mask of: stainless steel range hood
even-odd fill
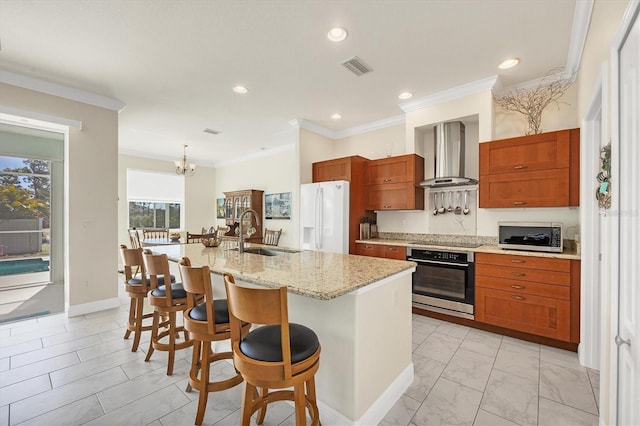
[[[440,123],[434,127],[434,145],[435,177],[421,182],[420,185],[424,187],[443,187],[463,185],[473,185],[478,183],[477,179],[468,178],[463,176],[465,167],[465,127],[463,123],[459,121]]]

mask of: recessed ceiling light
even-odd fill
[[[330,30],[327,35],[328,39],[335,42],[339,42],[344,40],[346,39],[348,34],[346,29],[345,29],[341,27],[335,27],[331,29]]]
[[[335,120],[337,120],[342,119],[342,115],[338,113],[334,113],[336,114],[331,115],[331,118]]]
[[[507,69],[511,68],[515,66],[520,62],[520,58],[510,58],[506,60],[505,60],[498,65],[499,70],[500,69]]]
[[[398,95],[398,98],[404,100],[409,99],[413,96],[412,93],[408,92],[403,92]]]
[[[248,89],[244,86],[238,85],[240,86],[235,86],[233,89],[233,91],[240,94],[244,94],[248,92]]]

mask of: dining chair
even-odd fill
[[[142,229],[143,235],[143,239],[156,239],[160,238],[167,239],[169,238],[169,229],[167,228],[144,228]]]
[[[277,246],[278,245],[280,236],[282,232],[282,229],[278,230],[273,230],[265,229],[265,233],[263,239],[262,244],[273,246]]]
[[[312,425],[320,425],[319,412],[316,399],[315,374],[319,368],[320,344],[316,333],[304,325],[288,322],[287,288],[249,288],[236,285],[232,275],[225,272],[224,277],[231,328],[231,343],[235,368],[239,371],[245,381],[240,422],[243,426],[249,426],[252,413],[259,411],[255,423],[262,424],[266,415],[267,405],[272,402],[284,400],[293,401],[295,406],[295,422],[297,426],[306,425],[306,409],[308,407]],[[244,322],[263,325],[242,336],[241,327]]]
[[[193,344],[186,329],[182,326],[178,326],[176,322],[176,313],[185,311],[188,307],[187,302],[187,295],[181,283],[171,283],[168,287],[164,284],[171,281],[167,254],[154,254],[148,249],[144,249],[142,254],[146,271],[150,282],[150,290],[147,297],[150,305],[154,308],[153,315],[152,335],[145,361],[149,362],[154,350],[168,351],[167,375],[172,375],[175,357],[175,351],[189,347]],[[181,331],[184,335],[184,340],[180,342],[175,341]],[[169,318],[160,322],[160,316]],[[162,332],[158,331],[161,327],[165,328]],[[168,342],[163,339],[168,338]]]
[[[140,241],[140,237],[137,229],[128,229],[131,247],[132,248],[141,248],[142,246]]]
[[[226,298],[218,298],[214,297],[211,279],[211,272],[209,266],[193,267],[188,257],[183,257],[180,262],[180,271],[184,288],[187,293],[187,302],[188,308],[183,312],[185,329],[189,332],[193,345],[192,360],[189,378],[188,393],[192,387],[199,391],[198,407],[195,422],[196,426],[202,424],[207,403],[209,392],[221,391],[236,386],[242,382],[242,377],[236,370],[236,375],[217,381],[210,381],[210,367],[214,362],[231,359],[233,355],[231,351],[217,352],[212,352],[212,342],[227,340],[231,337],[227,302]],[[242,336],[248,334],[252,324],[243,323],[241,332]]]

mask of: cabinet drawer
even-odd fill
[[[566,272],[569,273],[571,269],[570,260],[533,256],[524,256],[505,254],[481,253],[476,253],[476,264],[481,264],[520,267],[532,269],[538,269],[550,271]]]
[[[366,256],[381,257],[385,257],[385,246],[375,244],[357,243],[356,246],[356,254]]]
[[[510,292],[479,287],[476,291],[476,307],[475,319],[482,322],[520,331],[565,341],[570,341],[570,302],[564,300],[526,295]]]
[[[476,264],[476,276],[484,276],[508,279],[514,281],[523,281],[566,286],[570,286],[570,273],[524,268],[516,268],[508,266],[501,266],[481,264]]]
[[[479,204],[480,208],[497,207],[543,207],[566,206],[570,205],[569,194],[569,168],[521,173],[512,173],[481,176],[479,184]]]
[[[570,287],[568,286],[547,284],[536,282],[521,281],[504,278],[500,278],[492,276],[476,275],[475,286],[480,287],[511,292],[521,294],[546,297],[555,298],[565,300],[570,300]]]
[[[392,259],[401,260],[406,260],[406,249],[405,247],[397,246],[383,246],[385,250],[384,251],[384,257]]]

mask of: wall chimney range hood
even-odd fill
[[[433,188],[454,186],[473,185],[478,183],[477,179],[468,178],[463,176],[465,167],[465,127],[463,123],[459,121],[436,124],[434,128],[434,146],[435,178],[420,182],[420,186]]]

